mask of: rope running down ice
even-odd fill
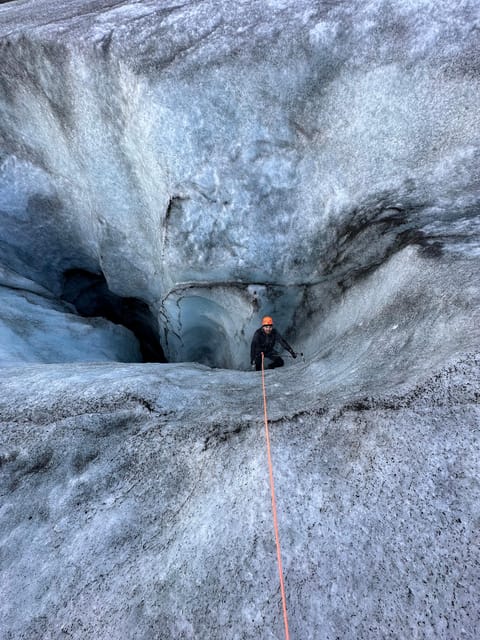
[[[263,352],[261,361],[262,365],[262,385],[264,412],[264,421],[269,473],[270,488],[272,508],[273,522],[275,536],[278,570],[279,574],[285,632],[285,640],[289,640],[289,634],[287,610],[281,555],[280,541],[278,527],[273,470],[271,455],[270,441],[268,423],[267,405],[264,369],[264,355]]]

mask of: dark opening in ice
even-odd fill
[[[144,362],[166,362],[165,354],[158,339],[158,329],[156,320],[146,303],[140,299],[132,297],[122,297],[113,293],[108,287],[107,281],[102,273],[94,273],[81,269],[69,269],[64,274],[62,299],[74,305],[78,313],[85,317],[103,317],[116,324],[120,324],[131,330],[138,340]]]

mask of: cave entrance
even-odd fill
[[[271,285],[228,282],[185,283],[170,291],[163,300],[162,309],[162,317],[166,318],[164,346],[169,362],[195,362],[214,368],[230,369],[242,371],[250,370],[250,346],[252,338],[264,315],[273,315],[280,332],[284,334],[284,327],[295,327],[294,318],[295,309],[302,307],[303,289],[295,286],[290,287]]]
[[[95,273],[81,269],[68,269],[63,275],[62,299],[72,304],[80,315],[84,317],[102,317],[114,323],[128,328],[136,337],[140,346],[143,362],[167,362],[165,355],[158,338],[158,327],[157,322],[148,305],[142,299],[131,297],[122,297],[113,293],[109,288],[103,273]]]

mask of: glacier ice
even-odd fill
[[[0,443],[2,616],[8,638],[156,638],[282,637],[261,426],[262,410],[258,376],[248,370],[250,337],[264,314],[273,315],[279,329],[304,357],[266,376],[292,633],[297,637],[362,639],[404,637],[475,639],[479,621],[478,592],[478,351],[480,332],[479,12],[477,0],[318,2],[314,0],[185,0],[23,0],[0,5]]]
[[[302,328],[302,317],[320,315],[334,303],[332,290],[345,290],[406,245],[475,258],[478,254],[478,77],[473,73],[476,37],[468,26],[476,4],[426,3],[420,12],[405,2],[392,18],[385,3],[354,3],[319,10],[314,3],[241,3],[234,9],[221,1],[181,6],[152,2],[92,4],[90,11],[77,2],[52,9],[48,2],[2,7],[2,130],[0,198],[4,264],[58,293],[65,271],[79,268],[105,277],[112,294],[141,299],[157,319],[159,339],[169,361],[198,358],[211,366],[241,368],[248,363],[224,346],[211,350],[211,336],[231,332],[241,351],[248,351],[248,336],[263,311],[279,317],[282,330],[292,335]],[[251,285],[264,288],[258,308],[245,293]],[[302,299],[318,299],[320,289],[323,306],[303,307]],[[204,341],[196,347],[190,340],[196,326]],[[182,333],[183,309],[188,309],[187,336]],[[210,319],[217,307],[220,321]]]

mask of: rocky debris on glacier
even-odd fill
[[[249,337],[266,311],[306,359],[266,375],[291,637],[367,640],[385,638],[475,639],[479,624],[478,467],[480,295],[479,250],[478,6],[475,0],[406,2],[227,1],[21,0],[0,7],[0,533],[2,634],[10,640],[38,638],[282,638],[282,625],[261,419],[259,377],[247,371]]]

